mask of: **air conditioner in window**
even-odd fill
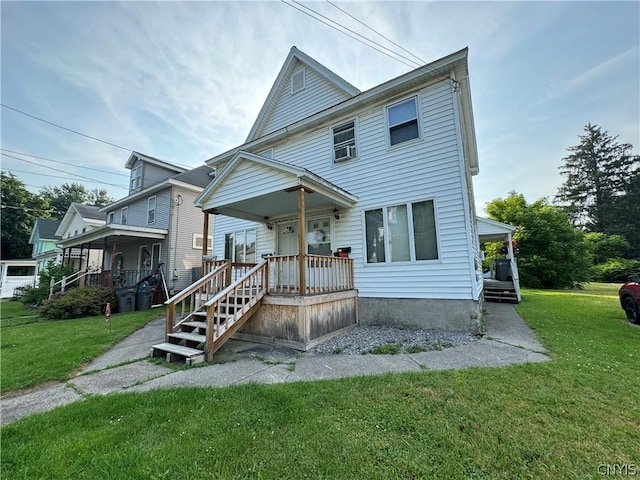
[[[336,148],[334,152],[335,162],[342,161],[354,158],[356,154],[355,146],[343,146],[345,147]]]

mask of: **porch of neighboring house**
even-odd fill
[[[322,255],[308,253],[314,249],[307,243],[307,208],[333,215],[334,210],[354,207],[357,198],[304,169],[247,154],[248,165],[256,164],[264,175],[265,166],[280,182],[270,182],[268,187],[237,193],[229,201],[225,190],[232,182],[233,165],[225,167],[228,176],[219,175],[195,202],[204,211],[203,238],[209,230],[210,216],[219,214],[261,223],[271,231],[280,219],[292,219],[279,232],[289,237],[285,253],[282,243],[273,246],[271,253],[256,257],[256,262],[234,263],[227,259],[218,260],[209,255],[207,243],[203,242],[203,277],[167,301],[166,328],[166,342],[153,347],[152,356],[166,356],[168,361],[184,358],[188,364],[212,360],[216,351],[230,338],[283,345],[301,350],[306,350],[348,328],[357,325],[357,291],[354,287],[353,259],[329,250]]]
[[[485,272],[483,283],[484,300],[491,302],[520,303],[521,299],[519,276],[516,254],[516,247],[512,237],[516,227],[489,219],[478,217],[478,231],[480,243],[493,242],[502,242],[503,258],[499,258],[490,263],[489,272]]]
[[[51,292],[72,287],[101,286],[114,288],[118,302],[118,311],[133,311],[136,307],[136,302],[140,303],[139,289],[145,288],[144,308],[148,308],[152,305],[161,305],[169,297],[161,261],[161,243],[167,235],[166,230],[148,228],[138,231],[131,227],[118,225],[106,225],[85,234],[63,240],[59,245],[63,248],[62,265],[71,265],[73,273],[51,286]],[[90,263],[86,251],[99,251],[98,260]]]

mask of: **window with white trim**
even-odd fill
[[[114,221],[114,212],[109,212],[108,216],[108,220],[107,222],[108,224],[112,224]]]
[[[193,233],[192,244],[192,248],[201,250],[203,246],[203,235],[200,233]],[[213,243],[213,236],[208,236],[208,245],[207,249],[209,253],[212,251]]]
[[[365,211],[365,230],[367,263],[403,262],[412,261],[435,260],[439,259],[434,203],[433,199],[417,202],[389,206]]]
[[[122,225],[126,225],[127,223],[128,211],[128,207],[123,207],[121,210],[121,223]]]
[[[156,215],[156,196],[153,196],[148,198],[148,202],[147,221],[148,224],[152,224],[155,223]]]
[[[135,191],[141,188],[142,174],[142,170],[143,166],[141,162],[133,168],[131,172],[130,183],[130,191]]]
[[[249,229],[247,230],[242,230],[225,234],[225,259],[228,259],[235,263],[252,263],[256,261],[256,229]]]
[[[403,101],[387,107],[387,120],[389,131],[389,141],[391,146],[411,140],[416,138],[420,138],[418,116],[417,101],[417,97],[413,97]]]
[[[291,78],[291,93],[293,94],[297,93],[305,88],[305,70],[301,69],[294,73]]]
[[[333,158],[334,162],[338,162],[350,159],[356,157],[356,128],[355,121],[351,121],[335,127],[331,128],[333,147]]]

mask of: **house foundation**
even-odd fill
[[[386,325],[427,329],[431,328],[454,331],[460,331],[475,334],[480,333],[481,326],[482,302],[471,300],[437,299],[414,299],[358,297],[358,308],[359,320],[362,325]]]

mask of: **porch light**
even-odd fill
[[[333,211],[334,217],[337,220],[341,219],[340,218],[340,213],[338,209],[336,208],[335,207]]]

